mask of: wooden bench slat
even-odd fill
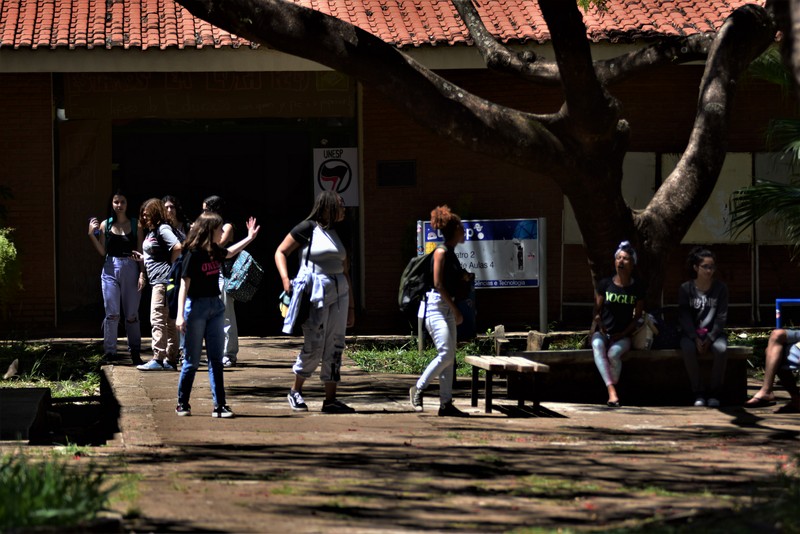
[[[480,356],[470,355],[465,358],[465,362],[476,367],[494,372],[506,371],[526,373],[549,372],[549,366],[520,356]]]
[[[494,372],[501,371],[505,369],[505,364],[501,362],[494,362],[490,360],[495,357],[479,356],[468,356],[465,358],[465,362],[476,367]]]
[[[534,372],[549,372],[550,369],[548,365],[528,359],[523,357],[517,356],[511,356],[510,359],[517,364],[523,366],[528,367],[532,367]]]

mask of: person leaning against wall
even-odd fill
[[[128,202],[126,195],[118,189],[110,198],[111,215],[100,222],[95,216],[89,219],[88,235],[92,244],[104,260],[101,276],[101,285],[104,303],[105,316],[103,322],[103,348],[106,361],[116,360],[118,330],[121,312],[125,314],[125,327],[129,351],[133,365],[141,365],[141,333],[138,312],[142,290],[145,282],[145,276],[139,261],[142,257],[140,253],[143,233],[135,218],[129,218],[127,214]]]

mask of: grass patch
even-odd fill
[[[20,388],[41,387],[50,389],[52,397],[74,397],[98,395],[100,383],[100,370],[102,363],[102,351],[98,344],[84,344],[72,343],[64,344],[13,342],[0,342],[0,374],[4,374],[15,359],[18,363],[17,377],[0,381],[0,387],[13,387]]]
[[[0,461],[0,531],[49,525],[63,527],[74,526],[94,519],[100,511],[108,510],[108,503],[115,486],[107,484],[105,474],[93,464],[81,470],[71,468],[62,459],[52,458],[35,461],[21,454],[4,456]]]
[[[418,351],[416,338],[410,337],[403,344],[379,342],[360,341],[346,348],[347,355],[356,362],[361,369],[368,372],[372,372],[396,374],[421,374],[427,366],[438,354],[429,339],[422,353]],[[494,348],[492,339],[479,338],[474,341],[460,345],[456,352],[456,370],[458,376],[470,376],[471,368],[464,363],[464,359],[467,355],[484,354],[494,354]]]
[[[544,477],[532,475],[519,479],[516,487],[511,490],[511,494],[517,496],[547,496],[548,498],[571,499],[577,496],[591,494],[599,492],[602,488],[598,485],[593,483],[562,478]]]

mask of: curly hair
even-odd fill
[[[457,214],[453,213],[447,205],[440,205],[431,211],[431,216],[430,223],[433,228],[441,231],[444,237],[445,241],[449,241],[454,236],[457,229],[462,223],[461,219]]]
[[[185,241],[182,246],[183,249],[191,251],[198,250],[207,250],[213,259],[221,261],[226,258],[228,251],[214,240],[214,232],[223,225],[223,219],[219,214],[212,212],[203,212],[197,219],[192,226]]]
[[[146,214],[146,225],[149,230],[157,229],[162,224],[167,223],[168,219],[167,214],[162,201],[157,198],[152,198],[145,201],[140,208],[139,215],[140,220],[142,220]]]

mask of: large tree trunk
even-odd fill
[[[496,42],[486,29],[471,0],[452,0],[489,67],[519,76],[533,84],[561,84],[565,103],[557,113],[542,115],[526,113],[479,98],[429,70],[382,40],[342,21],[285,0],[177,0],[193,14],[231,32],[267,46],[321,63],[382,91],[420,123],[474,151],[481,152],[525,168],[534,168],[553,179],[571,202],[586,245],[589,265],[595,278],[607,275],[613,268],[613,252],[620,241],[629,239],[639,251],[639,271],[649,285],[648,300],[659,303],[667,255],[677,246],[712,193],[725,157],[728,123],[737,80],[746,68],[774,39],[775,28],[765,9],[749,4],[734,12],[712,42],[709,34],[669,40],[605,61],[593,63],[583,18],[574,0],[539,0],[557,58],[553,62],[529,54],[519,54]],[[681,161],[644,210],[634,213],[621,196],[622,163],[628,145],[629,127],[608,88],[627,76],[663,65],[695,60],[708,56],[700,91],[694,127]]]

